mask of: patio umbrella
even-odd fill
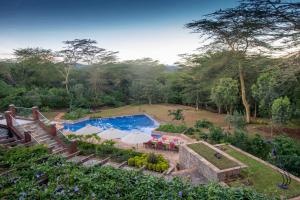
[[[122,138],[128,135],[129,133],[130,135],[130,133],[123,131],[113,128],[110,128],[98,134],[97,134],[100,138],[109,139],[107,140],[112,139]]]
[[[128,144],[139,144],[147,142],[152,139],[151,135],[144,133],[140,132],[136,132],[131,134],[130,134],[122,138],[121,141]]]
[[[83,135],[91,134],[95,134],[96,132],[96,134],[102,131],[102,129],[95,126],[90,125],[86,125],[85,127],[79,129],[74,133],[79,134],[85,134]]]

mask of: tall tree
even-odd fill
[[[66,81],[64,81],[66,90],[69,94],[69,78],[71,69],[74,67],[80,62],[91,64],[95,62],[100,62],[100,60],[105,60],[106,63],[110,59],[114,60],[115,59],[114,55],[118,52],[111,52],[97,46],[96,47],[97,42],[95,40],[87,39],[76,39],[69,41],[64,41],[62,42],[66,45],[64,49],[59,52],[59,55],[63,57],[65,65],[62,72]]]
[[[242,0],[240,5],[232,10],[229,15],[241,16],[242,15],[246,15],[254,21],[258,21],[266,25],[259,30],[263,36],[268,37],[272,40],[281,40],[281,45],[286,43],[285,47],[294,47],[300,45],[300,3],[295,1],[279,0]]]
[[[260,50],[265,50],[271,47],[265,42],[263,38],[259,37],[259,33],[258,30],[264,26],[264,23],[254,22],[249,18],[245,15],[238,16],[230,15],[231,9],[221,10],[205,16],[205,18],[186,24],[186,27],[192,29],[195,33],[200,33],[201,37],[207,41],[212,41],[204,47],[209,47],[212,49],[226,49],[230,51],[233,55],[236,61],[236,70],[238,71],[240,83],[240,88],[242,97],[242,101],[245,109],[246,116],[246,120],[249,124],[250,120],[250,105],[247,99],[247,93],[245,85],[245,65],[244,67],[245,58],[250,49],[261,47]]]

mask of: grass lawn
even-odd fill
[[[220,126],[225,126],[224,117],[226,115],[221,115],[207,111],[203,110],[199,110],[197,111],[192,107],[179,105],[161,104],[148,105],[132,105],[109,109],[104,109],[99,112],[95,113],[90,116],[95,117],[107,117],[124,115],[128,115],[146,113],[153,117],[161,123],[171,123],[180,124],[183,122],[172,121],[172,117],[168,116],[168,110],[183,109],[183,113],[185,118],[185,122],[187,126],[194,126],[196,121],[202,119],[206,119]]]
[[[291,185],[290,185],[288,190],[284,190],[277,188],[277,184],[281,182],[281,176],[278,171],[275,170],[266,165],[255,160],[237,151],[229,146],[222,146],[228,154],[247,165],[248,165],[250,173],[249,173],[248,177],[250,181],[254,185],[250,186],[258,191],[270,195],[280,195],[289,198],[294,197],[300,195],[300,183],[295,181],[292,179]],[[237,180],[228,184],[231,186],[238,186],[243,185],[242,180]],[[242,169],[242,175],[247,174],[247,169]]]
[[[216,158],[215,155],[216,151],[211,148],[205,144],[203,143],[195,143],[193,144],[189,144],[188,147],[189,147],[201,156],[214,165],[218,168],[222,170],[222,169],[226,169],[238,166],[239,165],[226,157],[222,156],[221,159]]]

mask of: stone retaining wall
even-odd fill
[[[224,181],[229,177],[231,177],[240,174],[241,169],[247,167],[247,166],[239,161],[238,161],[222,151],[205,142],[202,143],[204,143],[217,152],[221,154],[234,162],[236,162],[239,166],[221,170],[208,161],[203,157],[194,151],[186,145],[184,145],[180,146],[179,151],[179,164],[181,168],[186,169],[193,168],[197,168],[199,173],[201,174],[209,180],[214,181]]]

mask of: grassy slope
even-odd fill
[[[202,156],[211,163],[220,169],[226,169],[238,166],[238,164],[232,161],[225,157],[223,157],[220,159],[218,159],[214,156],[216,152],[208,146],[202,143],[197,143],[188,145],[188,146],[197,153]]]
[[[253,187],[259,192],[260,192],[271,195],[273,194],[282,195],[289,198],[292,197],[300,195],[300,183],[296,182],[293,180],[288,190],[284,190],[277,188],[277,184],[281,182],[281,176],[278,171],[275,170],[239,152],[233,149],[228,146],[226,146],[226,153],[227,153],[235,158],[239,160],[248,166],[251,172],[249,176],[249,178],[253,184]],[[230,183],[231,186],[235,186],[242,185],[242,183],[238,180]],[[245,170],[244,173],[242,174],[245,174]]]

